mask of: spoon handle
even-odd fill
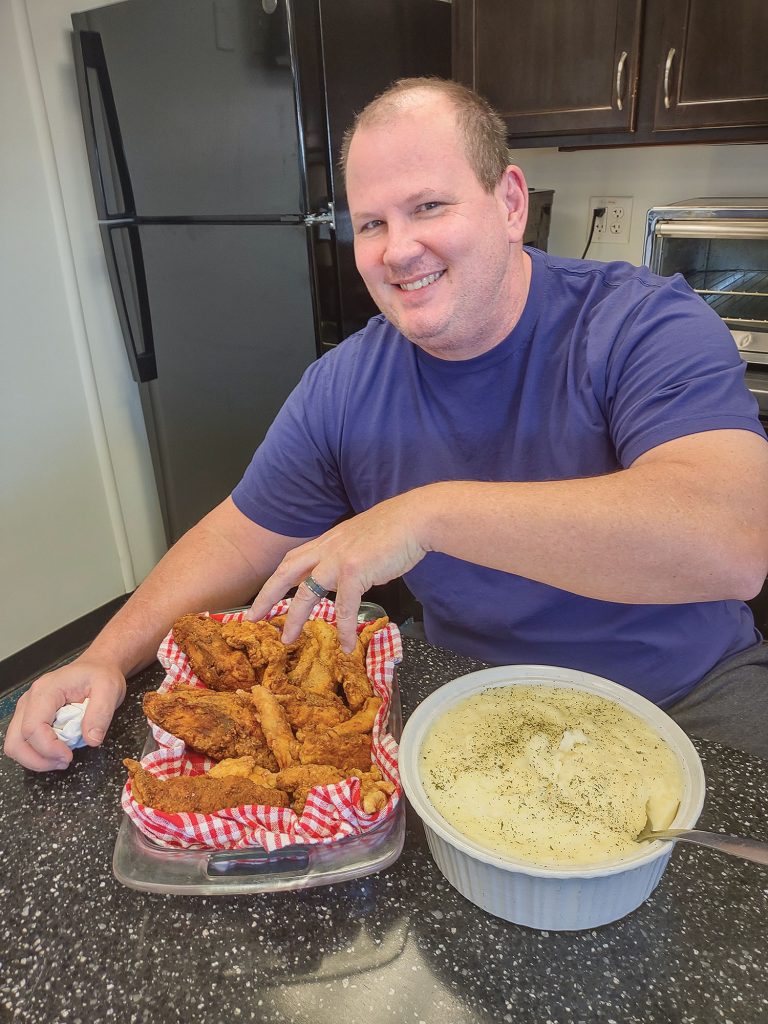
[[[768,865],[768,843],[745,837],[735,836],[698,830],[671,829],[651,833],[647,838],[656,839],[667,839],[685,841],[712,848],[724,853],[764,865]]]

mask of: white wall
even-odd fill
[[[82,6],[57,0],[12,0],[0,5],[0,410],[0,660],[132,588],[163,552],[162,531],[136,389],[130,378],[106,276],[90,190],[69,47],[69,10]]]
[[[628,243],[591,245],[588,256],[600,260],[625,260],[637,264],[642,264],[646,213],[651,207],[701,196],[768,196],[768,145],[667,145],[663,146],[564,152],[553,149],[512,149],[514,159],[523,169],[530,187],[555,189],[549,249],[555,255],[580,257],[587,240],[590,222],[590,196],[633,196],[633,212]]]

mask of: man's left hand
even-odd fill
[[[291,550],[263,586],[246,616],[249,620],[259,620],[291,587],[299,585],[287,614],[282,634],[283,641],[289,643],[296,639],[318,598],[303,582],[309,576],[324,589],[337,592],[335,602],[339,639],[343,649],[349,653],[355,646],[358,610],[363,594],[374,585],[381,585],[399,577],[418,563],[429,550],[422,538],[427,508],[426,488],[418,488],[382,502],[334,527],[326,533]]]

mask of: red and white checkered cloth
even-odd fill
[[[375,693],[384,700],[374,723],[372,738],[372,759],[386,779],[397,787],[383,810],[367,815],[360,804],[360,780],[354,777],[336,784],[313,787],[300,817],[290,808],[250,805],[222,810],[215,814],[183,813],[171,814],[143,806],[133,798],[130,779],[126,782],[121,800],[123,809],[140,830],[158,844],[171,848],[224,850],[260,846],[269,851],[296,844],[330,843],[350,835],[357,835],[378,825],[394,811],[402,795],[397,767],[397,743],[384,727],[389,714],[395,666],[402,660],[402,648],[399,630],[393,622],[374,634],[368,647],[366,668]],[[160,779],[203,774],[216,762],[187,749],[182,740],[153,725],[152,730],[158,749],[142,758],[141,766]],[[205,688],[192,671],[187,658],[175,643],[170,631],[158,649],[158,659],[167,671],[159,692],[166,692],[180,683]],[[309,618],[335,622],[335,606],[325,598],[313,610]],[[291,603],[284,599],[274,607],[267,618],[286,613]],[[213,616],[223,621],[244,618],[244,611]]]

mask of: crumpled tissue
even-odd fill
[[[52,726],[58,738],[62,741],[71,749],[75,749],[87,745],[82,735],[82,722],[84,714],[90,699],[86,698],[83,702],[67,704],[60,708],[53,722]]]

